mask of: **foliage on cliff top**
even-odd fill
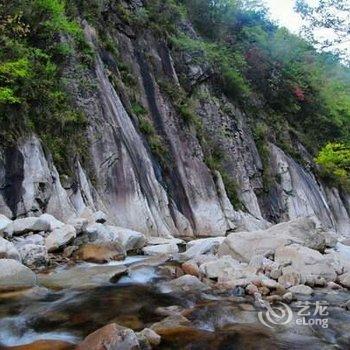
[[[1,127],[0,136],[2,144],[9,144],[15,141],[19,136],[32,131],[40,136],[52,152],[58,167],[65,167],[66,158],[84,147],[85,143],[82,133],[85,123],[83,115],[76,110],[65,91],[65,87],[61,78],[61,70],[67,54],[71,53],[74,45],[81,46],[83,39],[82,31],[76,22],[68,18],[65,9],[65,3],[60,0],[18,0],[10,1],[0,0],[0,123]]]
[[[182,47],[190,51],[197,47],[210,54],[213,45],[224,49],[220,55],[220,50],[216,50],[217,55],[228,60],[229,54],[233,57],[242,57],[244,62],[237,65],[230,59],[231,64],[236,67],[237,73],[245,78],[245,83],[250,85],[252,91],[265,101],[265,110],[278,115],[283,115],[294,128],[304,134],[310,150],[315,152],[327,141],[341,140],[348,139],[350,134],[350,70],[341,63],[338,57],[329,53],[320,53],[310,44],[303,39],[290,33],[286,28],[280,28],[269,20],[266,9],[243,0],[217,0],[213,1],[201,0],[182,0],[187,6],[190,19],[203,38],[177,38],[174,42],[181,43]],[[189,45],[190,41],[198,43]]]
[[[253,104],[257,97],[260,101],[263,114],[254,109],[254,118],[258,123],[262,115],[272,115],[278,125],[288,125],[298,136],[312,154],[316,155],[323,146],[329,142],[347,142],[350,138],[350,70],[338,55],[327,52],[320,52],[313,46],[313,42],[308,42],[300,37],[290,33],[286,28],[280,28],[268,18],[267,10],[258,1],[238,0],[183,0],[179,3],[187,5],[189,19],[201,36],[196,36],[186,30],[182,33],[175,33],[172,41],[176,47],[191,54],[196,59],[202,57],[212,64],[213,71],[222,75],[221,89],[229,96],[233,97],[244,106]],[[224,83],[225,71],[235,72],[235,78],[228,90]],[[276,134],[274,125],[269,125],[272,141],[280,139],[280,135]],[[238,86],[241,90],[246,85],[252,94],[241,94],[233,88]],[[220,72],[221,62],[225,62],[225,69]],[[292,145],[280,145],[285,148],[292,149]],[[202,56],[197,53],[202,52]]]

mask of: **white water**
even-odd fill
[[[17,316],[13,317],[7,317],[0,320],[0,344],[7,346],[15,346],[20,345],[29,344],[35,341],[42,340],[59,340],[73,343],[77,343],[80,339],[77,337],[71,334],[63,332],[52,332],[38,333],[33,330],[28,328],[27,322],[25,317],[21,316]]]
[[[78,265],[83,266],[121,266],[119,265],[129,266],[137,262],[143,261],[144,260],[149,259],[149,256],[138,255],[136,256],[129,256],[124,259],[125,260],[117,261],[111,261],[105,264],[89,263],[85,262],[81,264]]]

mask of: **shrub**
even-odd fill
[[[343,143],[327,143],[320,151],[316,159],[315,158],[316,163],[320,165],[322,169],[322,175],[327,179],[333,180],[342,186],[350,192],[350,145]]]
[[[217,82],[220,84],[224,91],[229,97],[236,98],[249,95],[250,91],[249,85],[242,73],[245,67],[245,62],[244,57],[237,52],[233,52],[223,45],[218,43],[213,43],[199,39],[193,39],[183,34],[171,37],[172,44],[177,49],[191,53],[197,63],[209,62],[211,65],[216,77]]]

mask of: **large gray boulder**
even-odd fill
[[[63,227],[64,225],[64,223],[58,220],[53,216],[49,214],[45,213],[46,214],[42,214],[39,218],[41,219],[39,220],[46,221],[49,225],[49,231],[53,231],[54,229]]]
[[[184,275],[180,277],[169,282],[167,282],[162,285],[162,289],[164,292],[183,291],[204,291],[209,289],[209,287],[198,279],[197,277],[190,275]]]
[[[42,235],[38,234],[32,234],[34,235],[29,235],[25,237],[15,237],[13,241],[15,246],[19,253],[23,264],[27,266],[34,267],[38,267],[44,265],[48,262],[48,253],[47,249],[45,245],[45,239]]]
[[[33,232],[50,231],[50,222],[46,218],[30,217],[26,217],[28,218],[17,219],[11,222],[7,225],[3,231],[5,236],[10,237],[24,234],[29,232]]]
[[[202,274],[209,278],[218,278],[224,269],[232,268],[230,269],[240,268],[240,265],[238,261],[229,256],[224,256],[216,260],[206,262],[202,264],[201,264],[199,269]]]
[[[0,259],[12,259],[20,261],[21,260],[20,255],[18,251],[12,242],[10,242],[5,239],[1,237],[0,238]]]
[[[142,252],[146,255],[153,255],[170,254],[174,254],[179,252],[177,244],[163,244],[161,245],[157,245],[147,246],[142,249]]]
[[[21,264],[17,261],[12,259],[0,259],[0,291],[7,291],[18,290],[32,287],[36,285],[36,277],[35,273],[25,266]]]
[[[76,229],[77,235],[78,235],[86,231],[86,229],[89,224],[89,223],[88,219],[79,217],[80,218],[71,218],[67,223],[71,225]]]
[[[112,241],[113,239],[113,234],[111,230],[107,227],[100,223],[95,223],[87,226],[86,231],[87,234],[90,242],[105,242]]]
[[[48,235],[45,240],[45,244],[48,251],[49,252],[53,252],[58,250],[66,245],[72,241],[76,236],[76,232],[75,228],[71,225],[64,225],[63,227],[56,229]]]
[[[270,227],[267,231],[273,237],[282,235],[292,240],[293,242],[298,243],[312,249],[323,251],[326,246],[326,237],[328,234],[328,232],[317,225],[315,218],[311,217],[305,217],[296,219],[276,225]]]
[[[254,255],[258,255],[273,254],[277,248],[285,246],[294,242],[312,249],[324,249],[326,245],[325,237],[322,230],[316,227],[315,222],[310,218],[301,218],[273,226],[266,230],[247,232],[240,232],[229,234],[219,248],[218,254],[221,256],[230,255],[235,259],[246,262],[249,262]]]
[[[328,259],[317,251],[297,244],[293,244],[291,245],[277,248],[275,252],[275,261],[281,265],[287,266],[292,268],[301,275],[301,280],[303,283],[307,282],[312,284],[315,279],[321,277],[328,281],[335,281],[337,274]]]
[[[205,238],[194,240],[191,241],[187,243],[186,248],[187,248],[185,252],[181,254],[180,255],[180,259],[183,260],[188,260],[201,255],[209,253],[215,253],[218,248],[225,240],[225,237],[213,237],[211,238]]]
[[[127,251],[135,250],[140,249],[144,247],[146,243],[146,239],[145,235],[139,232],[132,230],[120,227],[114,226],[107,226],[111,233],[112,240],[114,241],[118,241],[124,248]]]
[[[45,245],[31,244],[23,244],[25,245],[20,245],[18,248],[19,253],[23,264],[30,267],[37,267],[41,266],[46,265],[49,259],[48,255],[48,251]]]

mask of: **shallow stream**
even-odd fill
[[[240,295],[240,289],[225,294],[214,292],[167,292],[161,285],[171,278],[163,267],[148,266],[142,262],[143,257],[132,257],[123,262],[112,263],[108,266],[128,265],[135,266],[128,275],[123,276],[113,283],[101,283],[101,285],[59,290],[38,289],[34,292],[12,293],[0,296],[0,349],[11,349],[12,347],[31,343],[38,340],[60,340],[76,344],[90,333],[107,324],[115,322],[138,331],[167,317],[159,311],[169,306],[177,305],[183,310],[182,314],[191,322],[190,326],[170,327],[162,336],[162,341],[158,349],[245,349],[350,349],[350,312],[339,306],[350,298],[348,293],[334,291],[326,294],[321,291],[303,302],[326,303],[328,316],[312,315],[305,318],[307,324],[301,325],[295,324],[300,309],[296,303],[292,304],[293,319],[285,325],[275,325],[271,328],[262,324],[258,316],[259,311],[265,312],[252,298]],[[308,320],[320,318],[327,319],[327,327]],[[93,264],[83,264],[84,272],[97,267]],[[36,349],[33,347],[23,347],[23,349]]]

